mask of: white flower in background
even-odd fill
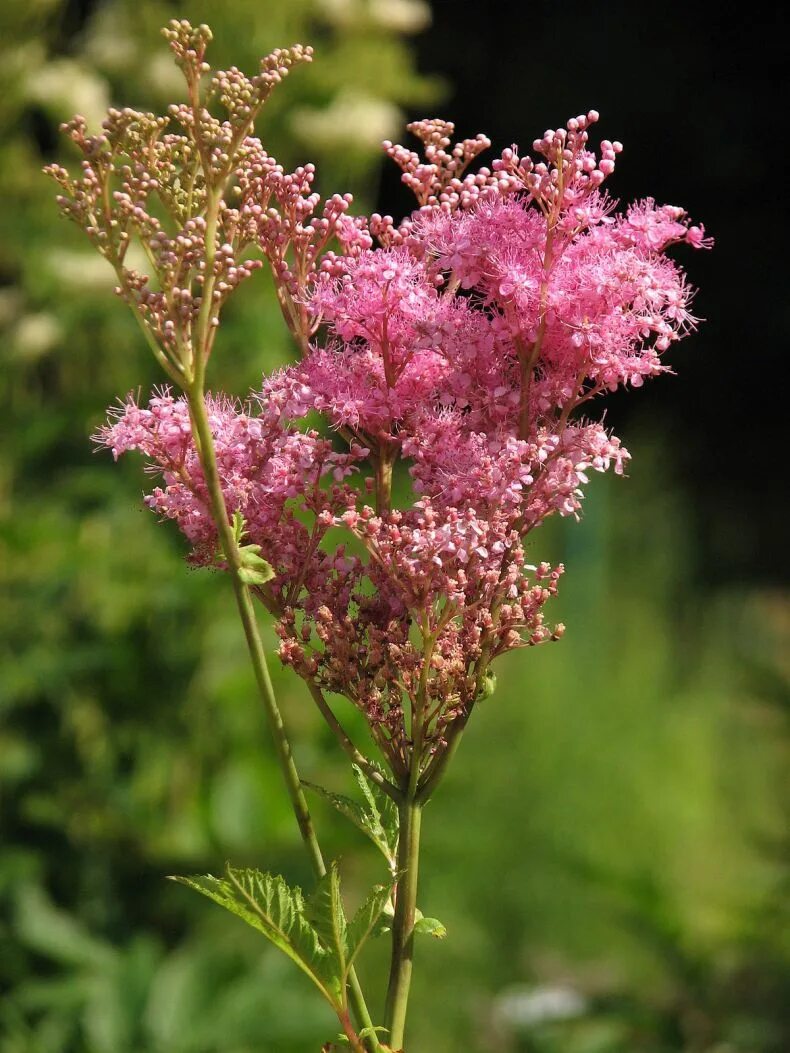
[[[431,11],[429,5],[421,0],[371,0],[370,7],[371,14],[377,23],[395,31],[405,33],[417,33],[427,28],[431,22]]]
[[[164,98],[170,96],[181,97],[184,92],[184,86],[183,77],[180,71],[173,63],[169,55],[158,52],[147,60],[145,67],[145,75],[146,83]]]
[[[392,31],[406,34],[419,32],[431,24],[431,10],[429,4],[422,0],[371,0],[367,3],[356,0],[317,0],[317,9],[326,20],[337,25],[347,25],[367,20]]]
[[[117,278],[112,268],[103,257],[78,250],[52,249],[47,255],[45,263],[47,269],[66,288],[97,291],[112,289],[117,283]]]
[[[359,13],[359,6],[357,0],[316,0],[316,8],[326,21],[338,25],[346,25],[353,21]]]
[[[122,74],[128,74],[135,70],[142,71],[145,84],[163,97],[183,95],[184,85],[183,77],[168,53],[157,51],[153,55],[141,54],[134,26],[130,24],[130,15],[117,5],[110,4],[98,11],[91,25],[84,49],[84,55],[92,64],[105,71]]]
[[[46,268],[63,286],[81,290],[101,292],[114,289],[118,282],[115,272],[110,264],[103,257],[91,252],[65,249],[53,249],[48,252],[45,261]],[[150,266],[143,250],[138,244],[131,244],[127,253],[125,263],[131,268],[146,273],[150,271]]]
[[[390,138],[402,124],[403,116],[399,108],[389,101],[354,91],[346,91],[337,95],[327,107],[321,109],[304,107],[294,112],[292,119],[292,128],[300,138],[319,147],[343,145],[366,148],[377,148],[382,140]]]
[[[62,331],[59,324],[53,315],[42,312],[25,315],[19,319],[14,333],[13,344],[17,356],[32,359],[37,358],[45,354],[58,344]]]
[[[139,51],[137,35],[125,11],[116,4],[108,4],[97,11],[90,24],[84,50],[85,57],[93,64],[104,70],[123,74],[133,69],[139,60]]]
[[[517,1033],[544,1024],[577,1018],[587,1012],[588,1006],[586,999],[576,990],[566,985],[511,988],[498,996],[494,1005],[494,1015],[496,1023],[508,1031]]]
[[[75,60],[60,58],[34,70],[28,79],[26,85],[29,98],[45,107],[49,112],[65,120],[78,112],[85,117],[90,128],[98,128],[104,119],[110,102],[107,83],[104,79]]]

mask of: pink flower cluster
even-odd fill
[[[348,454],[333,452],[331,443],[313,431],[304,432],[283,424],[275,404],[258,405],[259,413],[223,397],[209,400],[209,418],[226,506],[243,517],[248,538],[262,547],[278,573],[273,585],[285,594],[309,564],[309,555],[323,536],[327,525],[356,501],[356,494],[344,482],[368,452],[353,444]],[[139,450],[148,459],[150,470],[161,477],[163,485],[155,487],[146,498],[146,504],[161,516],[175,520],[192,547],[191,560],[200,565],[213,565],[219,560],[217,537],[200,460],[194,441],[186,399],[175,398],[166,387],[152,397],[147,407],[141,407],[131,398],[112,412],[110,422],[96,433],[95,440],[111,449],[116,458],[129,450]],[[304,523],[306,515],[313,520],[312,530]]]
[[[257,592],[278,618],[282,658],[317,686],[344,695],[364,711],[395,772],[406,771],[416,712],[423,723],[427,755],[441,749],[448,725],[483,696],[490,662],[505,650],[558,636],[541,614],[562,570],[526,565],[524,537],[551,514],[578,515],[590,471],[623,470],[629,454],[601,424],[580,414],[595,397],[667,371],[662,355],[694,326],[690,289],[681,268],[665,253],[672,245],[709,246],[702,227],[692,226],[682,209],[646,200],[620,213],[602,189],[622,146],[604,140],[597,155],[588,145],[593,110],[534,142],[537,162],[508,148],[490,169],[466,170],[488,141],[483,136],[451,147],[452,125],[431,120],[412,126],[425,147],[425,156],[385,143],[421,207],[398,226],[390,217],[350,218],[347,198],[332,197],[319,213],[310,165],[289,176],[250,139],[239,179],[242,201],[237,222],[245,243],[256,243],[271,263],[285,313],[302,346],[301,361],[265,380],[253,408],[215,399],[210,415],[228,510],[243,515],[245,534],[274,566],[276,578]],[[199,562],[213,562],[217,545],[185,403],[164,392],[143,409],[130,401],[99,438],[116,453],[139,448],[164,479],[147,500],[153,509],[179,522]],[[299,420],[317,409],[346,443],[346,453],[336,453],[330,440],[300,429]],[[400,463],[408,471],[414,497],[406,507],[391,509],[391,471]]]

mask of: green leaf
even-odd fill
[[[302,785],[313,791],[326,800],[339,812],[347,818],[372,840],[383,853],[388,856],[388,846],[385,841],[380,841],[371,826],[368,814],[362,805],[341,794],[337,794],[309,781],[303,780]]]
[[[359,1037],[363,1039],[374,1035],[380,1033],[386,1034],[389,1033],[389,1029],[383,1026],[371,1026],[361,1029],[358,1033]]]
[[[414,930],[414,934],[428,935],[438,939],[444,939],[447,934],[446,926],[437,919],[425,917],[421,917],[415,921]]]
[[[490,671],[484,676],[479,693],[476,700],[483,701],[492,696],[496,690],[497,680],[496,674]]]
[[[314,892],[307,903],[306,916],[320,939],[322,945],[335,964],[337,975],[345,979],[347,971],[346,961],[348,956],[347,925],[340,892],[340,880],[337,865],[333,862],[326,873],[320,880]]]
[[[20,889],[16,902],[16,934],[23,945],[61,964],[73,967],[89,967],[102,974],[114,967],[118,959],[118,952],[109,944],[102,941],[89,932],[76,917],[57,907],[39,886],[25,883]]]
[[[250,586],[263,585],[274,577],[275,573],[271,565],[260,556],[261,546],[256,544],[240,545],[246,531],[246,523],[244,517],[239,511],[235,511],[230,519],[235,543],[238,547],[239,559],[239,569],[238,576],[244,583]],[[225,555],[220,546],[214,558],[221,563],[225,564]]]
[[[397,860],[399,821],[398,810],[394,801],[370,779],[364,773],[357,765],[352,765],[354,774],[365,798],[365,805],[361,804],[343,795],[334,793],[310,782],[303,782],[304,786],[316,792],[353,823],[374,843],[387,860],[390,871],[394,875],[397,868]]]
[[[437,939],[444,939],[447,934],[446,926],[437,919],[425,917],[420,910],[416,908],[415,915],[414,933],[418,935],[429,935]],[[374,936],[383,935],[391,931],[394,909],[390,900],[385,905],[379,919],[375,927]]]
[[[271,565],[259,555],[260,545],[248,545],[239,548],[240,562],[239,576],[247,585],[260,585],[264,584],[273,578],[275,573]]]
[[[391,931],[395,911],[393,902],[390,898],[385,904],[377,925],[373,934],[375,938],[386,934]]]
[[[390,888],[380,885],[373,887],[364,903],[358,909],[348,926],[347,938],[348,946],[348,952],[347,971],[353,963],[362,947],[371,935],[376,931],[379,920],[386,907],[390,902]]]
[[[353,764],[352,768],[358,784],[367,802],[369,813],[380,829],[384,837],[393,847],[396,856],[397,848],[399,829],[399,818],[397,805],[373,780],[369,779],[359,766]],[[377,769],[383,775],[382,769]]]
[[[241,541],[245,531],[245,521],[243,515],[238,510],[233,513],[232,520],[232,526],[234,539],[238,545]]]
[[[310,978],[333,1007],[337,1008],[343,1001],[344,984],[334,959],[326,950],[318,933],[306,916],[306,905],[300,889],[289,887],[283,878],[252,869],[235,868],[227,866],[225,879],[210,875],[171,878],[200,892],[242,919],[265,936],[297,964]]]

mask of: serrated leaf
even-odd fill
[[[446,926],[437,919],[425,917],[424,916],[415,921],[413,933],[421,935],[428,935],[438,939],[444,939],[447,934]]]
[[[247,585],[260,585],[264,584],[273,578],[275,573],[271,565],[258,554],[260,550],[260,545],[249,545],[239,548],[240,563],[239,576]]]
[[[259,554],[261,550],[261,546],[256,544],[250,544],[245,546],[241,546],[239,550],[242,564],[254,567],[263,565],[268,566],[265,560]]]
[[[231,520],[234,538],[237,544],[239,544],[245,532],[245,521],[242,513],[237,510],[234,512]]]
[[[302,781],[302,786],[306,789],[311,790],[330,803],[334,809],[352,821],[355,827],[372,840],[377,849],[387,860],[391,870],[394,866],[397,853],[397,843],[393,855],[392,848],[382,827],[380,821],[376,822],[366,809],[357,801],[340,793],[334,793],[319,786],[314,782]]]
[[[368,804],[371,816],[377,819],[376,829],[380,840],[386,844],[388,851],[384,853],[387,857],[391,872],[394,876],[397,869],[397,859],[399,839],[400,821],[398,806],[392,798],[388,795],[358,767],[354,765],[354,774]],[[379,770],[383,776],[383,771]]]
[[[211,875],[177,876],[173,879],[203,894],[242,919],[265,936],[289,957],[308,975],[324,996],[335,1008],[342,1003],[344,984],[333,959],[324,948],[317,932],[306,916],[306,905],[300,889],[289,887],[283,878],[256,870],[235,868],[227,866],[225,879]]]
[[[347,970],[352,965],[362,947],[370,936],[374,933],[384,910],[390,901],[390,890],[387,886],[378,885],[373,887],[364,903],[360,906],[349,924],[347,933],[348,953]]]
[[[343,795],[334,793],[310,782],[304,782],[303,785],[319,794],[370,838],[387,860],[391,873],[396,873],[399,827],[399,817],[397,805],[373,780],[369,779],[359,766],[352,765],[355,778],[365,799],[365,805],[361,804]]]
[[[395,910],[392,899],[388,899],[384,906],[378,922],[372,935],[378,937],[386,934],[391,931]]]
[[[352,765],[353,772],[367,803],[370,818],[380,837],[389,846],[392,862],[396,860],[399,834],[399,817],[397,805],[373,780],[369,779],[359,766]]]
[[[425,917],[420,910],[416,908],[415,915],[414,933],[420,935],[429,935],[437,939],[444,939],[447,934],[446,926],[437,919]],[[391,932],[394,910],[390,901],[385,906],[373,933],[377,937]]]
[[[321,879],[306,905],[306,916],[317,934],[324,949],[334,962],[336,974],[344,980],[347,973],[348,944],[347,937],[347,923],[340,893],[340,880],[337,865],[333,862],[326,873]]]
[[[264,585],[273,575],[262,574],[261,572],[244,567],[240,567],[238,571],[238,575],[241,581],[250,586]]]

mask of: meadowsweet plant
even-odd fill
[[[229,575],[290,800],[317,880],[307,896],[279,876],[229,865],[223,875],[179,878],[260,930],[306,973],[337,1014],[341,1034],[324,1048],[346,1043],[356,1050],[403,1050],[415,939],[444,929],[417,909],[422,811],[438,787],[473,713],[495,690],[494,662],[506,651],[559,639],[564,630],[543,615],[564,568],[526,562],[525,539],[551,514],[578,517],[590,472],[623,471],[630,455],[592,413],[598,397],[668,371],[662,355],[694,326],[685,274],[665,251],[680,242],[699,248],[711,243],[680,208],[643,201],[620,212],[603,189],[622,147],[604,139],[595,153],[588,140],[597,112],[578,116],[533,142],[534,159],[511,146],[488,168],[475,165],[490,141],[483,135],[453,145],[451,123],[429,119],[409,125],[421,151],[384,143],[418,205],[400,224],[388,216],[352,217],[350,195],[318,196],[312,164],[286,173],[255,136],[255,121],[277,84],[313,53],[302,45],[274,51],[251,77],[237,69],[212,71],[205,58],[211,31],[180,21],[163,31],[186,83],[186,99],[163,116],[114,108],[94,135],[79,116],[63,127],[84,157],[78,178],[53,165],[62,213],[80,225],[117,274],[117,294],[130,308],[168,381],[144,404],[126,398],[95,437],[115,455],[138,449],[156,481],[145,501],[162,519],[174,519],[190,545],[189,561]],[[298,355],[243,400],[207,392],[206,377],[228,298],[262,266],[269,270]],[[256,619],[259,607],[273,617],[280,640],[279,659],[295,670],[353,766],[360,797],[342,798],[301,780],[273,691]],[[381,882],[352,914],[341,900],[338,866],[323,861],[304,791],[321,793],[372,840],[385,858]],[[354,967],[363,944],[373,937],[391,941],[390,983],[381,1003],[364,994]],[[362,712],[371,736],[366,753],[342,725],[350,705]]]

